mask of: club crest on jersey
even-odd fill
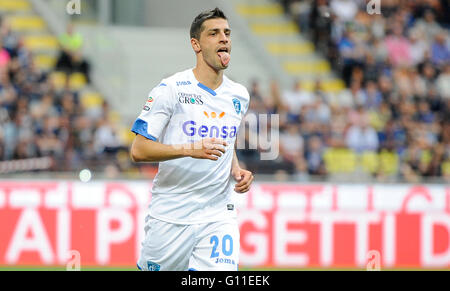
[[[236,98],[235,98],[231,101],[233,101],[234,108],[237,114],[240,114],[241,110],[241,105],[240,101]]]

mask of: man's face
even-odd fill
[[[198,40],[198,45],[204,61],[210,66],[216,70],[222,70],[228,68],[228,62],[223,62],[224,59],[228,58],[231,51],[231,31],[228,24],[227,20],[220,18],[206,20],[202,25],[203,29],[200,35],[200,40]]]

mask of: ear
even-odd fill
[[[201,49],[200,44],[198,40],[194,38],[191,38],[191,45],[196,54],[201,52]]]

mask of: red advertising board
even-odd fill
[[[248,194],[236,194],[241,235],[240,266],[292,267],[364,267],[379,254],[381,268],[411,267],[418,268],[450,268],[450,188],[445,185],[412,185],[286,184],[256,183]],[[80,252],[82,265],[134,266],[140,249],[147,207],[151,200],[151,183],[122,181],[118,182],[71,182],[1,181],[0,186],[0,265],[63,265],[68,261],[71,249]]]

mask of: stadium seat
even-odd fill
[[[69,87],[73,90],[79,90],[83,88],[87,83],[87,81],[85,75],[81,73],[72,73],[69,77]]]
[[[379,155],[380,168],[380,172],[386,175],[393,175],[397,173],[398,169],[399,158],[397,154],[393,152],[382,150],[380,154]]]
[[[32,51],[41,50],[57,50],[59,47],[58,41],[56,37],[49,35],[30,35],[24,37],[24,43],[26,47]]]
[[[330,67],[329,63],[325,60],[314,60],[312,61],[296,61],[284,62],[283,66],[287,72],[295,74],[303,73],[304,74],[309,74],[313,73],[317,75],[324,74],[326,74],[330,72]]]
[[[46,25],[44,21],[41,17],[35,16],[13,16],[7,19],[10,24],[12,30],[19,31],[41,31],[46,28]]]
[[[133,132],[131,132],[130,128],[126,127],[121,127],[121,129],[119,131],[119,137],[122,142],[127,145],[131,145],[134,139],[135,135]]]
[[[67,79],[67,75],[64,73],[55,71],[50,74],[50,79],[52,84],[56,90],[60,90],[64,88],[66,85]]]
[[[101,106],[103,103],[103,99],[99,93],[95,92],[87,92],[82,95],[80,100],[83,107],[87,109],[88,109]]]
[[[448,161],[443,162],[441,167],[442,175],[448,177],[450,177],[450,160],[446,160]]]
[[[333,78],[335,79],[326,80],[322,82],[323,90],[327,92],[337,93],[344,89],[345,89],[345,84],[343,80],[341,79]]]
[[[25,0],[0,0],[0,11],[3,12],[7,13],[18,12],[27,12],[31,10],[31,6],[29,2]]]
[[[300,43],[294,42],[296,43],[268,43],[266,46],[267,50],[271,53],[275,55],[303,55],[311,53],[314,51],[314,46],[312,43],[306,42]]]
[[[108,117],[109,121],[111,121],[113,123],[119,124],[121,121],[122,120],[119,112],[115,110],[110,110],[109,113]]]
[[[283,14],[283,9],[281,5],[277,3],[271,3],[269,4],[258,4],[252,5],[242,4],[238,4],[236,8],[237,12],[244,16],[250,17],[267,16],[277,16]]]
[[[335,153],[335,149],[331,148],[326,150],[323,156],[325,164],[325,167],[328,173],[334,173],[338,172],[338,168],[337,161]]]
[[[365,172],[373,174],[377,172],[379,167],[379,159],[378,155],[375,152],[371,151],[370,152],[366,152],[362,153],[360,157],[361,159],[361,163],[362,167]]]
[[[276,1],[262,0],[248,1],[243,4],[236,1],[235,7],[237,12],[245,19],[254,35],[261,41],[267,52],[275,58],[281,69],[289,76],[301,80],[303,89],[311,91],[315,88],[315,80],[320,78],[322,82],[322,90],[331,93],[338,93],[345,88],[344,82],[332,75],[330,64],[324,57],[316,53],[316,49],[312,41],[305,37],[300,33],[300,29],[293,19],[287,16],[282,5]]]
[[[321,81],[321,89],[326,92],[337,93],[341,91],[341,90],[345,88],[345,86],[344,82],[340,79],[332,78],[334,79],[326,79]],[[306,80],[302,81],[302,88],[307,91],[313,91],[315,88],[316,84],[314,80]]]
[[[424,150],[421,155],[420,159],[421,163],[426,164],[424,165],[428,165],[431,161],[432,159],[432,155],[430,151],[428,150]]]
[[[287,22],[285,23],[275,23],[271,24],[267,23],[255,23],[251,25],[251,29],[255,34],[260,35],[275,35],[273,34],[280,35],[291,35],[298,34],[299,30],[295,23],[291,22]]]
[[[357,158],[356,154],[352,151],[348,149],[342,148],[331,148],[326,151],[324,155],[325,167],[329,173],[351,173],[355,171],[357,163]]]
[[[339,153],[340,171],[347,173],[351,173],[355,171],[357,163],[357,156],[354,151],[347,149],[341,149],[340,148]]]
[[[53,68],[56,62],[56,58],[55,57],[50,55],[41,54],[39,55],[35,55],[34,57],[34,61],[37,67],[43,70],[49,70]]]

